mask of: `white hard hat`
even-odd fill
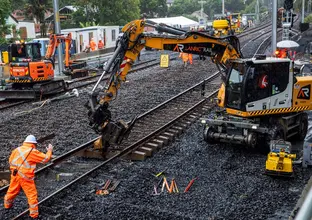
[[[37,141],[34,135],[28,135],[25,140],[24,142],[31,143],[37,143]]]

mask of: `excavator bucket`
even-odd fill
[[[123,139],[128,137],[136,121],[136,117],[129,123],[124,122],[126,121],[121,120],[117,122],[110,121],[103,130],[102,133],[102,138],[105,142],[106,141],[111,144],[119,144],[121,143]]]

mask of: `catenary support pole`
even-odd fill
[[[274,54],[276,50],[277,38],[277,0],[272,0],[273,3],[272,8],[272,42],[271,40],[272,44],[272,52],[271,50],[272,55]]]
[[[53,0],[54,18],[55,30],[55,34],[61,34],[60,22],[59,11],[59,4],[58,0]],[[63,67],[62,50],[62,44],[59,44],[58,49],[57,47],[58,57],[58,62],[59,72],[55,74],[57,75],[61,75],[63,71]]]
[[[301,19],[301,23],[304,23],[305,7],[305,0],[302,0],[302,12]]]

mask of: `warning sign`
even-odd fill
[[[160,61],[160,67],[168,67],[169,65],[169,55],[167,54],[163,54],[162,56],[161,54]]]

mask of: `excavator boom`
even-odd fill
[[[69,56],[70,51],[70,47],[72,40],[72,36],[70,32],[67,36],[55,34],[51,34],[50,37],[49,44],[45,55],[45,59],[49,60],[53,58],[55,54],[56,48],[63,42],[65,42],[65,69],[68,69],[70,65],[70,54]]]
[[[229,36],[221,38],[214,37],[202,32],[198,32],[194,31],[188,32],[165,25],[160,25],[144,20],[135,20],[124,26],[122,30],[123,34],[118,39],[115,51],[111,58],[105,66],[102,74],[90,94],[90,99],[87,105],[89,109],[88,115],[90,123],[94,130],[101,134],[104,141],[111,143],[120,143],[123,138],[129,133],[135,121],[135,119],[129,124],[122,121],[116,122],[112,121],[110,111],[108,110],[109,102],[115,98],[123,80],[124,82],[127,74],[140,52],[144,47],[148,47],[163,50],[188,53],[208,56],[212,58],[213,62],[223,71],[227,71],[231,59],[243,58],[240,50],[239,39],[235,36]],[[164,33],[165,32],[171,34],[150,34],[144,32],[144,26],[151,26]],[[97,89],[103,78],[107,73],[110,76],[104,87],[104,92]],[[219,103],[222,107],[224,97],[220,97]],[[222,96],[225,96],[223,91]]]

